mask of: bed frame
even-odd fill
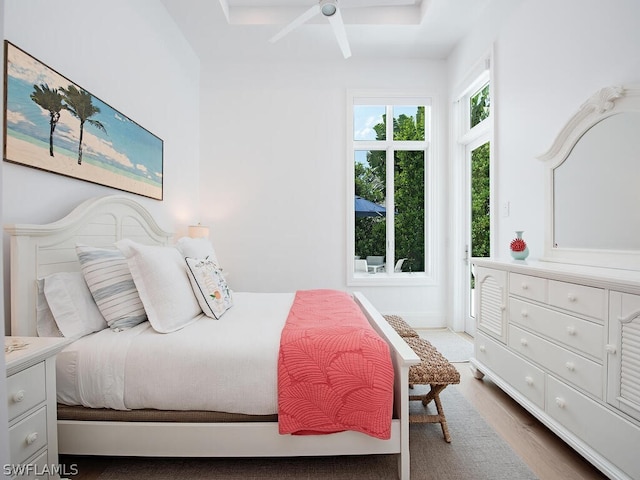
[[[389,344],[395,372],[394,416],[389,440],[382,440],[357,432],[344,432],[327,435],[296,436],[279,434],[277,422],[229,423],[130,422],[58,420],[59,452],[65,454],[123,456],[214,457],[302,456],[384,454],[398,454],[398,471],[400,480],[410,479],[409,434],[409,408],[408,375],[409,367],[420,362],[418,357],[362,294],[355,292],[354,298],[375,330]],[[76,243],[108,248],[124,237],[149,245],[166,245],[171,243],[173,235],[161,229],[147,210],[133,199],[122,194],[88,199],[59,221],[43,225],[5,225],[11,240],[10,280],[11,298],[11,335],[36,336],[36,317],[37,279],[56,272],[80,271],[75,252]]]

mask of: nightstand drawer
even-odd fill
[[[510,273],[509,278],[509,293],[515,295],[541,302],[546,302],[547,284],[547,280],[543,278],[514,273]]]
[[[549,282],[549,304],[561,308],[574,312],[592,317],[602,321],[605,317],[606,310],[605,307],[605,293],[604,289],[551,280]]]
[[[47,445],[47,422],[46,407],[43,407],[34,413],[9,428],[10,447],[10,456],[12,463],[22,463],[37,452],[40,449]]]
[[[28,460],[22,464],[11,464],[11,471],[16,476],[10,477],[18,480],[47,480],[55,478],[47,473],[52,469],[48,464],[48,451],[44,450],[34,458]]]
[[[44,363],[39,363],[29,368],[19,372],[7,378],[7,389],[8,413],[9,421],[13,419],[46,400],[45,375],[45,367]]]

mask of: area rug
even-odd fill
[[[473,354],[473,344],[470,338],[465,338],[464,334],[459,334],[447,329],[426,329],[424,330],[419,330],[419,335],[427,340],[448,360],[453,363],[463,362],[467,362]]]
[[[412,424],[410,428],[411,480],[527,480],[537,478],[505,442],[491,429],[477,412],[457,390],[456,386],[450,386],[442,392],[441,396],[453,442],[448,444],[443,440],[440,424]],[[397,457],[393,455],[369,456],[308,457],[294,458],[186,458],[119,458],[111,462],[98,478],[102,480],[156,480],[197,479],[246,480],[284,479],[327,480],[389,480],[397,478]],[[424,409],[419,402],[412,402],[412,408]]]

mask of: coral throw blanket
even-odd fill
[[[351,296],[344,292],[329,290],[309,290],[297,292],[281,336],[278,370],[278,403],[279,433],[284,434],[323,434],[350,430],[362,432],[380,439],[390,439],[393,399],[393,369],[388,345],[375,331]]]

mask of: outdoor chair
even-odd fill
[[[367,256],[366,259],[368,270],[373,273],[377,273],[379,271],[383,270],[385,266],[384,260],[384,256]]]
[[[367,274],[368,270],[367,260],[361,259],[356,259],[355,262],[355,272],[363,272]]]

